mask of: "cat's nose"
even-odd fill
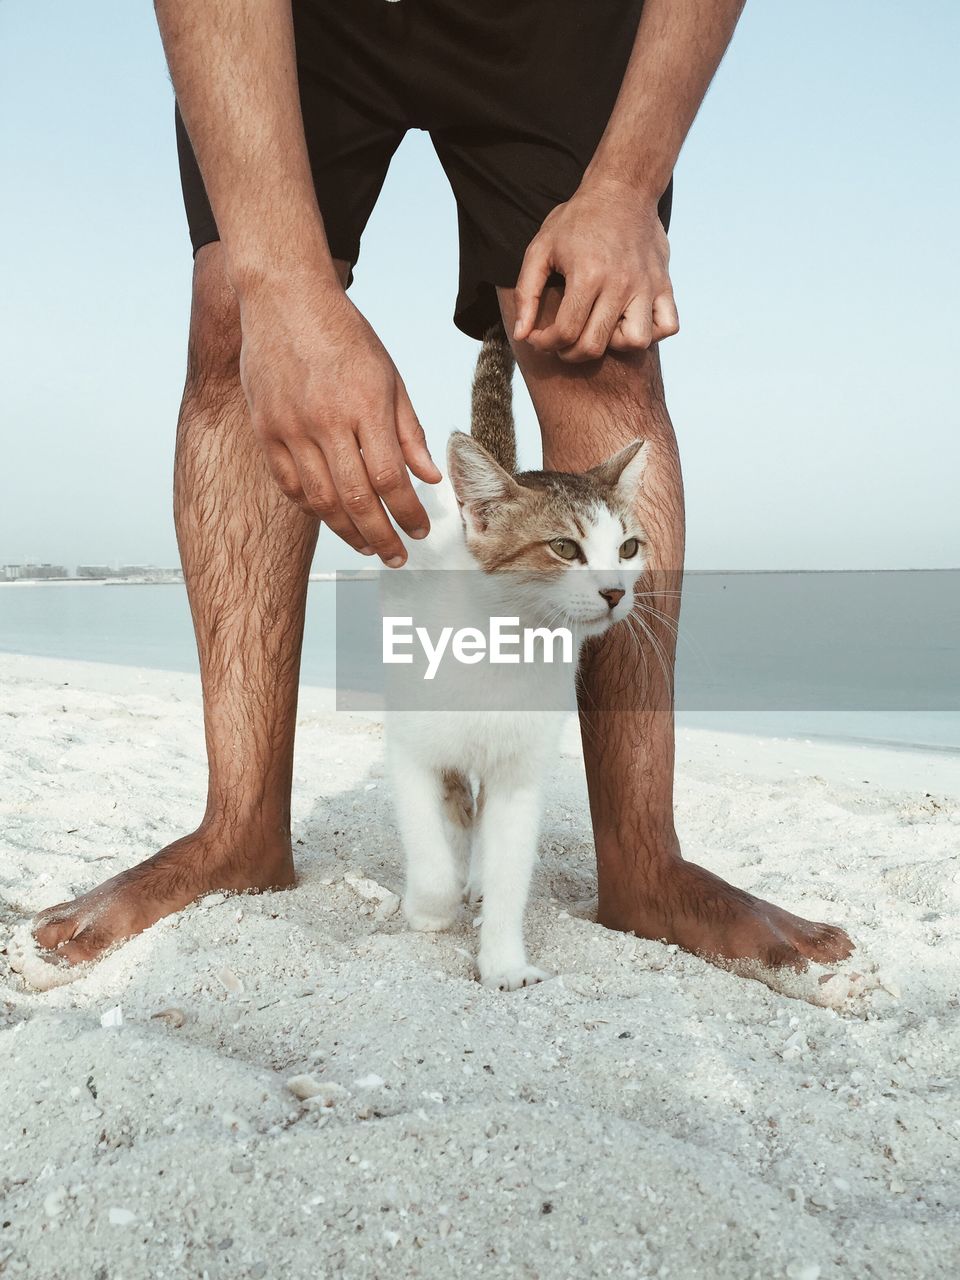
[[[600,589],[599,594],[607,603],[612,611],[625,595],[624,589],[618,588],[608,588],[606,589]]]

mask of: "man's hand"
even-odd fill
[[[240,291],[242,331],[241,378],[251,412],[253,426],[275,479],[287,496],[315,514],[351,546],[365,554],[377,553],[390,568],[403,563],[406,552],[386,512],[412,537],[425,537],[430,521],[412,487],[408,469],[425,482],[436,483],[442,476],[429,455],[423,432],[396,367],[369,324],[349,300],[338,283],[306,271],[293,278],[274,279]]]
[[[541,351],[556,352],[562,359],[576,362],[598,359],[609,349],[621,352],[646,349],[655,342],[678,332],[679,323],[668,271],[669,250],[666,234],[658,216],[656,202],[625,181],[587,177],[572,198],[552,211],[527,250],[517,284],[518,317],[513,336]],[[535,329],[541,296],[552,271],[565,276],[564,295],[554,322],[544,329]]]

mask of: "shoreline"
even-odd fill
[[[171,586],[185,586],[183,575],[160,578],[80,578],[74,577],[56,578],[0,580],[0,588],[8,587],[15,588],[71,586],[85,587],[100,586]],[[310,574],[308,580],[312,582],[341,581],[349,581],[356,571],[345,571],[335,572],[320,571]]]
[[[953,574],[960,573],[960,566],[925,567],[870,569],[847,568],[836,569],[685,569],[685,576],[788,576],[853,574],[907,574],[911,575],[933,573]],[[136,585],[160,585],[183,584],[183,576],[166,579],[118,578],[79,578],[75,577],[0,579],[0,586],[89,585],[109,583]],[[348,570],[312,571],[309,576],[310,581],[327,581],[348,580],[352,575],[380,572],[376,569],[357,568]]]
[[[168,586],[173,585],[184,586],[183,578],[172,577],[163,579],[132,578],[126,579],[100,578],[62,578],[40,579],[20,579],[0,581],[0,588],[56,587],[60,586],[81,587],[112,586]]]
[[[956,745],[869,738],[853,734],[818,732],[806,729],[793,732],[685,724],[682,711],[677,718],[677,734],[721,735],[725,739],[733,739],[816,746],[867,752],[875,751],[891,757],[902,755],[914,763],[904,767],[911,778],[918,777],[918,766],[924,762],[928,764],[935,788],[960,794],[960,780],[953,781],[953,774],[957,772],[954,761],[960,750]],[[4,677],[4,662],[50,664],[50,670],[75,667],[80,679],[88,678],[88,669],[98,669],[104,678],[96,680],[97,686],[141,687],[169,677],[193,683],[199,701],[199,672],[194,670],[61,657],[8,651],[0,648],[0,681]],[[301,703],[309,694],[318,697],[326,709],[333,711],[336,705],[336,690],[332,685],[316,684],[301,680],[300,691]],[[130,673],[128,681],[112,673]],[[382,718],[380,713],[369,713],[375,718]]]
[[[886,743],[806,732],[790,734],[684,724],[681,717],[677,726],[677,743],[698,755],[719,753],[742,760],[765,777],[776,778],[778,769],[791,776],[806,770],[837,783],[880,786],[898,793],[911,791],[960,798],[960,778],[955,751],[939,747],[920,747],[898,742]],[[104,695],[170,696],[201,709],[200,679],[196,672],[113,663],[0,652],[0,690],[9,678],[40,680],[51,685],[79,686]],[[336,689],[329,685],[301,683],[297,723],[319,714],[347,724],[353,716],[378,725],[384,720],[382,711],[336,711]],[[575,721],[571,715],[564,741],[567,753],[579,752],[579,739]]]

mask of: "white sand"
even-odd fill
[[[680,742],[679,819],[688,852],[731,879],[807,915],[846,922],[858,943],[859,994],[832,1010],[794,1000],[659,944],[607,932],[588,920],[593,883],[589,829],[574,736],[555,774],[530,916],[531,954],[562,978],[510,996],[482,990],[471,977],[472,925],[443,936],[411,935],[377,885],[400,889],[398,854],[375,722],[330,714],[328,696],[308,691],[303,700],[294,810],[301,883],[293,893],[205,901],[136,939],[69,985],[38,994],[0,959],[0,1273],[49,1280],[160,1280],[164,1277],[597,1277],[954,1277],[960,1267],[959,961],[960,957],[960,772],[951,758],[686,732]],[[204,766],[195,681],[164,673],[0,657],[0,946],[34,910],[90,886],[186,830],[199,815]],[[302,1103],[286,1083],[306,1073],[320,1094]],[[171,1007],[185,1016],[181,1027],[152,1016]],[[102,1016],[120,1006],[122,1026],[101,1026]]]

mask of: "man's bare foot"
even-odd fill
[[[754,960],[765,966],[805,969],[810,961],[829,965],[848,957],[854,945],[843,930],[830,924],[809,922],[729,884],[707,870],[678,858],[661,874],[642,901],[625,894],[615,902],[600,900],[599,922],[608,927],[633,932],[642,937],[674,943],[709,960]]]
[[[135,867],[121,873],[74,900],[40,911],[33,924],[33,935],[39,947],[52,953],[57,962],[80,964],[97,958],[107,949],[138,934],[169,914],[179,911],[203,895],[217,890],[236,891],[287,888],[295,882],[289,837],[234,832],[228,837],[203,828],[177,841]]]

